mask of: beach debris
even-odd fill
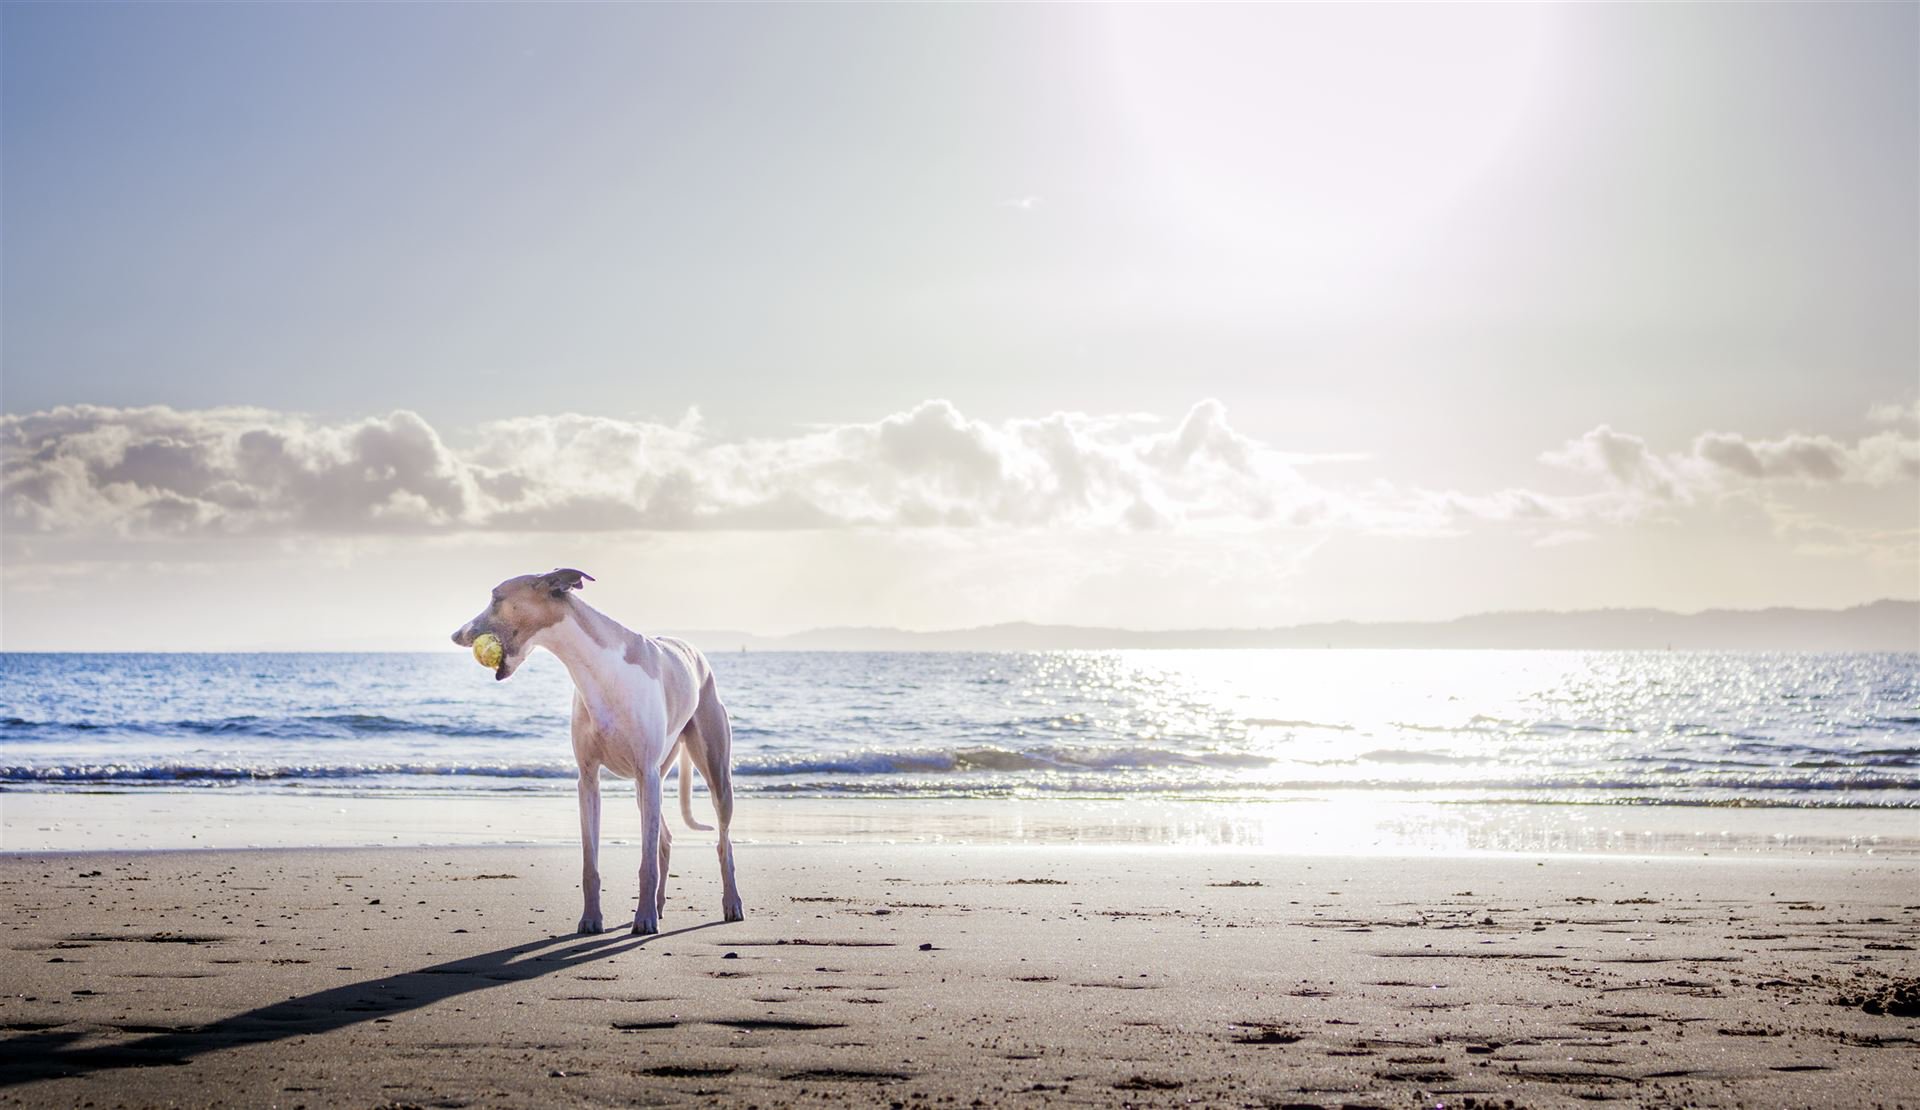
[[[1862,981],[1844,988],[1832,999],[1832,1004],[1861,1009],[1867,1013],[1906,1017],[1920,1016],[1920,977],[1882,981]]]
[[[1244,1031],[1232,1038],[1235,1043],[1250,1045],[1279,1045],[1296,1043],[1302,1039],[1303,1035],[1284,1026],[1270,1023],[1242,1022],[1235,1025]]]
[[[703,1066],[697,1065],[667,1064],[642,1069],[639,1074],[658,1077],[677,1078],[713,1078],[730,1074],[736,1069],[729,1065]]]

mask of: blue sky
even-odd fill
[[[103,617],[69,633],[53,577],[84,574],[109,605],[165,621],[246,588],[208,642],[248,647],[279,634],[246,625],[274,582],[338,590],[384,560],[454,583],[590,555],[653,582],[697,565],[712,578],[671,593],[608,593],[680,627],[1052,619],[1115,624],[1252,624],[1346,616],[1442,616],[1479,608],[1825,603],[1920,593],[1920,504],[1913,475],[1920,291],[1920,10],[1910,5],[1334,6],[8,5],[0,13],[0,404],[4,410],[7,646],[97,638]],[[449,602],[381,600],[382,623],[342,641],[407,642]]]

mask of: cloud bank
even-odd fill
[[[0,419],[6,525],[31,532],[207,533],[232,534],[840,528],[844,527],[1111,526],[1151,528],[1211,520],[1259,520],[1280,512],[1284,493],[1300,486],[1291,460],[1234,431],[1217,401],[1201,402],[1169,429],[1145,418],[1066,414],[993,423],[969,419],[945,401],[934,400],[877,421],[812,429],[784,438],[725,441],[708,435],[695,413],[674,425],[569,414],[518,418],[481,425],[452,441],[411,411],[334,425],[268,410],[68,407]]]
[[[1905,407],[1875,415],[1892,426],[1850,444],[1813,434],[1759,440],[1722,432],[1703,433],[1684,451],[1660,453],[1637,436],[1602,425],[1541,456],[1544,462],[1598,481],[1578,492],[1424,490],[1381,481],[1349,488],[1310,479],[1305,460],[1236,431],[1219,401],[1202,401],[1173,423],[1143,416],[1066,413],[997,422],[970,419],[945,400],[932,400],[876,421],[812,428],[776,438],[728,439],[712,435],[695,413],[673,424],[568,414],[507,419],[446,435],[411,411],[334,423],[270,410],[68,407],[0,418],[0,520],[14,535],[354,535],[412,533],[883,528],[1353,529],[1392,534],[1446,534],[1478,521],[1537,527],[1547,542],[1572,542],[1581,524],[1625,519],[1657,507],[1768,486],[1883,485],[1920,478],[1920,439]]]
[[[1920,478],[1920,439],[1904,430],[1881,431],[1849,445],[1827,436],[1792,433],[1776,439],[1758,439],[1719,431],[1700,434],[1686,452],[1657,454],[1643,439],[1602,425],[1542,456],[1542,461],[1565,468],[1604,476],[1614,488],[1668,501],[1721,492],[1749,483],[1789,483],[1815,486],[1842,483],[1880,486]]]

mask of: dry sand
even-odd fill
[[[1920,1021],[1916,993],[1920,868],[1908,861],[1656,859],[1611,857],[1345,858],[1151,849],[827,845],[743,847],[739,866],[749,920],[719,925],[712,852],[687,836],[679,843],[664,935],[576,937],[578,855],[557,847],[283,850],[0,856],[6,938],[0,1101],[20,1105],[459,1106],[604,1104],[875,1105],[1553,1106],[1570,1105],[1920,1106]],[[633,847],[609,849],[609,915],[632,890]]]

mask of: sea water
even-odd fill
[[[995,653],[715,653],[710,657],[732,720],[737,790],[743,794],[838,798],[1187,799],[1214,803],[1380,795],[1436,802],[1618,804],[1920,810],[1920,654],[1219,650]],[[409,654],[0,654],[0,791],[196,791],[333,796],[572,794],[568,675],[543,654],[500,684],[461,651]]]

